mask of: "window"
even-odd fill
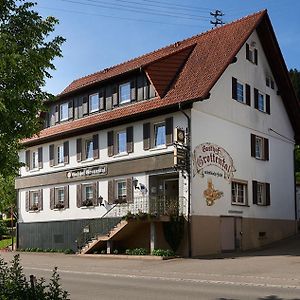
[[[270,114],[270,95],[266,94],[264,94],[256,89],[257,88],[254,88],[254,92],[255,108],[262,112],[269,114]]]
[[[131,89],[130,86],[130,82],[126,82],[128,83],[121,84],[119,87],[119,93],[120,104],[121,104],[125,103],[130,102],[131,99],[130,94]]]
[[[247,205],[247,185],[246,183],[236,182],[232,182],[232,204],[241,205]]]
[[[124,180],[119,180],[121,181],[117,181],[116,187],[117,189],[116,191],[117,199],[120,200],[126,199],[127,191],[126,185],[126,181]]]
[[[93,159],[93,140],[91,139],[87,140],[85,142],[85,159]]]
[[[63,145],[59,145],[58,147],[57,145],[57,164],[63,164],[64,162],[64,149]]]
[[[27,191],[26,194],[26,211],[38,211],[42,210],[42,200],[43,190],[36,190],[32,191]]]
[[[127,152],[126,141],[126,131],[122,131],[117,133],[117,147],[118,153],[125,153]]]
[[[165,123],[161,123],[157,124],[154,124],[154,146],[157,147],[164,146],[166,143],[166,132]]]
[[[273,80],[270,76],[266,76],[266,86],[272,88],[270,89],[274,89],[275,84]]]
[[[252,183],[253,189],[253,204],[264,206],[269,206],[270,204],[270,185],[269,183],[253,181]]]
[[[94,197],[94,188],[93,184],[86,184],[88,185],[83,185],[83,197],[82,206],[92,206],[95,204],[93,203]]]
[[[244,102],[244,85],[242,83],[238,82],[237,83],[237,100],[240,102]]]
[[[258,93],[258,110],[259,110],[263,112],[265,112],[265,98],[263,94],[259,92]]]
[[[262,159],[263,157],[263,138],[256,136],[255,139],[255,157],[259,159]]]
[[[99,110],[99,97],[98,93],[96,93],[89,96],[89,112],[91,113]]]
[[[253,41],[250,46],[247,42],[246,47],[246,59],[253,63],[257,65],[258,63],[258,53],[256,48],[255,47],[256,43]]]
[[[257,159],[264,160],[269,160],[269,140],[265,138],[251,134],[251,156]]]
[[[54,207],[58,209],[64,208],[65,204],[65,191],[64,187],[60,187],[62,188],[56,188],[55,191],[56,192],[55,199],[55,205]]]
[[[68,120],[69,117],[68,112],[68,103],[64,103],[60,105],[60,121]]]
[[[32,169],[37,169],[38,167],[38,153],[37,151],[33,151],[32,154]]]

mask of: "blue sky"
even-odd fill
[[[245,1],[229,0],[223,1],[215,0],[105,0],[37,0],[38,4],[36,8],[42,16],[52,15],[59,19],[60,23],[56,28],[55,35],[61,35],[67,39],[62,48],[63,57],[54,61],[57,70],[51,73],[53,78],[46,81],[45,90],[54,94],[58,94],[69,84],[76,79],[165,46],[210,29],[210,11],[218,9],[224,13],[223,21],[229,22],[263,9],[267,9],[288,68],[296,68],[300,70],[300,19],[299,15],[300,7],[300,0],[257,0]]]

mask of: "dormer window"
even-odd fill
[[[68,120],[69,116],[68,105],[68,103],[64,103],[60,105],[60,121],[63,121]]]
[[[96,93],[89,96],[89,111],[90,113],[95,112],[99,110],[99,95],[100,94]]]
[[[120,104],[127,103],[131,101],[130,90],[131,92],[130,83],[131,82],[127,82],[125,83],[120,85],[119,88],[119,94]]]

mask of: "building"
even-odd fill
[[[169,248],[175,239],[179,244],[178,253],[193,256],[254,248],[296,234],[296,210],[293,154],[295,142],[299,142],[300,124],[299,103],[296,99],[282,55],[266,10],[257,13],[126,62],[74,81],[58,96],[56,101],[47,103],[50,111],[45,119],[45,128],[38,135],[22,142],[27,149],[20,152],[20,160],[26,164],[20,171],[20,176],[17,180],[19,218],[18,225],[18,247],[23,248],[31,247],[48,248],[81,248],[92,238],[96,238],[84,248],[83,252],[141,247],[150,248]],[[175,225],[169,222],[172,215],[184,215],[183,233],[174,231]],[[190,154],[191,168],[185,168],[186,153]],[[131,218],[139,216],[137,221],[120,220],[126,214]]]

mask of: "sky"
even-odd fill
[[[284,58],[288,68],[296,68],[300,71],[300,19],[299,15],[300,7],[300,0],[253,0],[249,1],[231,0],[139,0],[37,0],[36,10],[44,17],[53,16],[57,18],[59,22],[52,36],[60,35],[67,39],[62,48],[63,57],[53,60],[56,70],[51,72],[52,78],[46,81],[45,90],[55,95],[59,93],[74,80],[120,63],[208,30],[212,29],[210,12],[218,9],[224,13],[222,20],[227,23],[264,9],[267,9]]]

